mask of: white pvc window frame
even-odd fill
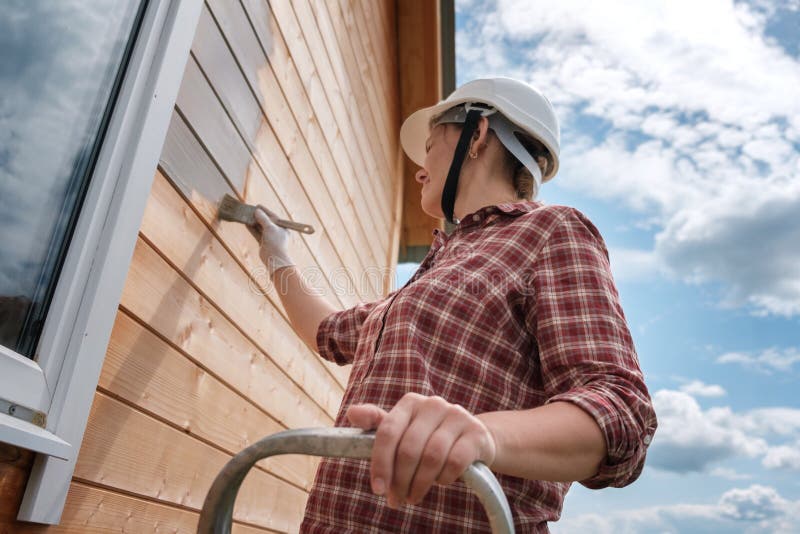
[[[34,362],[0,345],[0,397],[24,407],[46,414],[46,428],[42,428],[6,414],[0,414],[0,441],[37,452],[17,520],[57,525],[60,520],[76,462],[141,222],[202,7],[202,0],[149,0],[102,146],[48,313]]]

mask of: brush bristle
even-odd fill
[[[230,195],[226,194],[221,201],[218,210],[218,216],[221,220],[234,221],[246,224],[253,224],[255,207],[241,202],[237,198]]]

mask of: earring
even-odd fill
[[[477,152],[469,152],[469,155],[470,159],[477,159],[478,155]]]

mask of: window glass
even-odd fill
[[[28,357],[33,357],[46,314],[108,121],[146,0],[5,0],[0,11],[0,192],[0,344]]]

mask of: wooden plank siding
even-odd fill
[[[243,225],[217,221],[217,205],[224,193],[267,206],[281,216],[314,225],[314,235],[292,233],[288,242],[292,256],[314,287],[340,309],[385,296],[393,287],[401,223],[403,157],[398,142],[400,121],[395,0],[363,0],[208,0],[204,5],[134,251],[61,523],[51,526],[18,523],[14,519],[34,455],[9,446],[0,449],[0,532],[194,532],[204,497],[214,477],[233,454],[266,435],[290,428],[334,426],[350,370],[324,360],[294,334],[287,314],[259,259],[257,242]],[[297,532],[319,459],[288,454],[260,462],[243,482],[234,513],[234,533]]]

